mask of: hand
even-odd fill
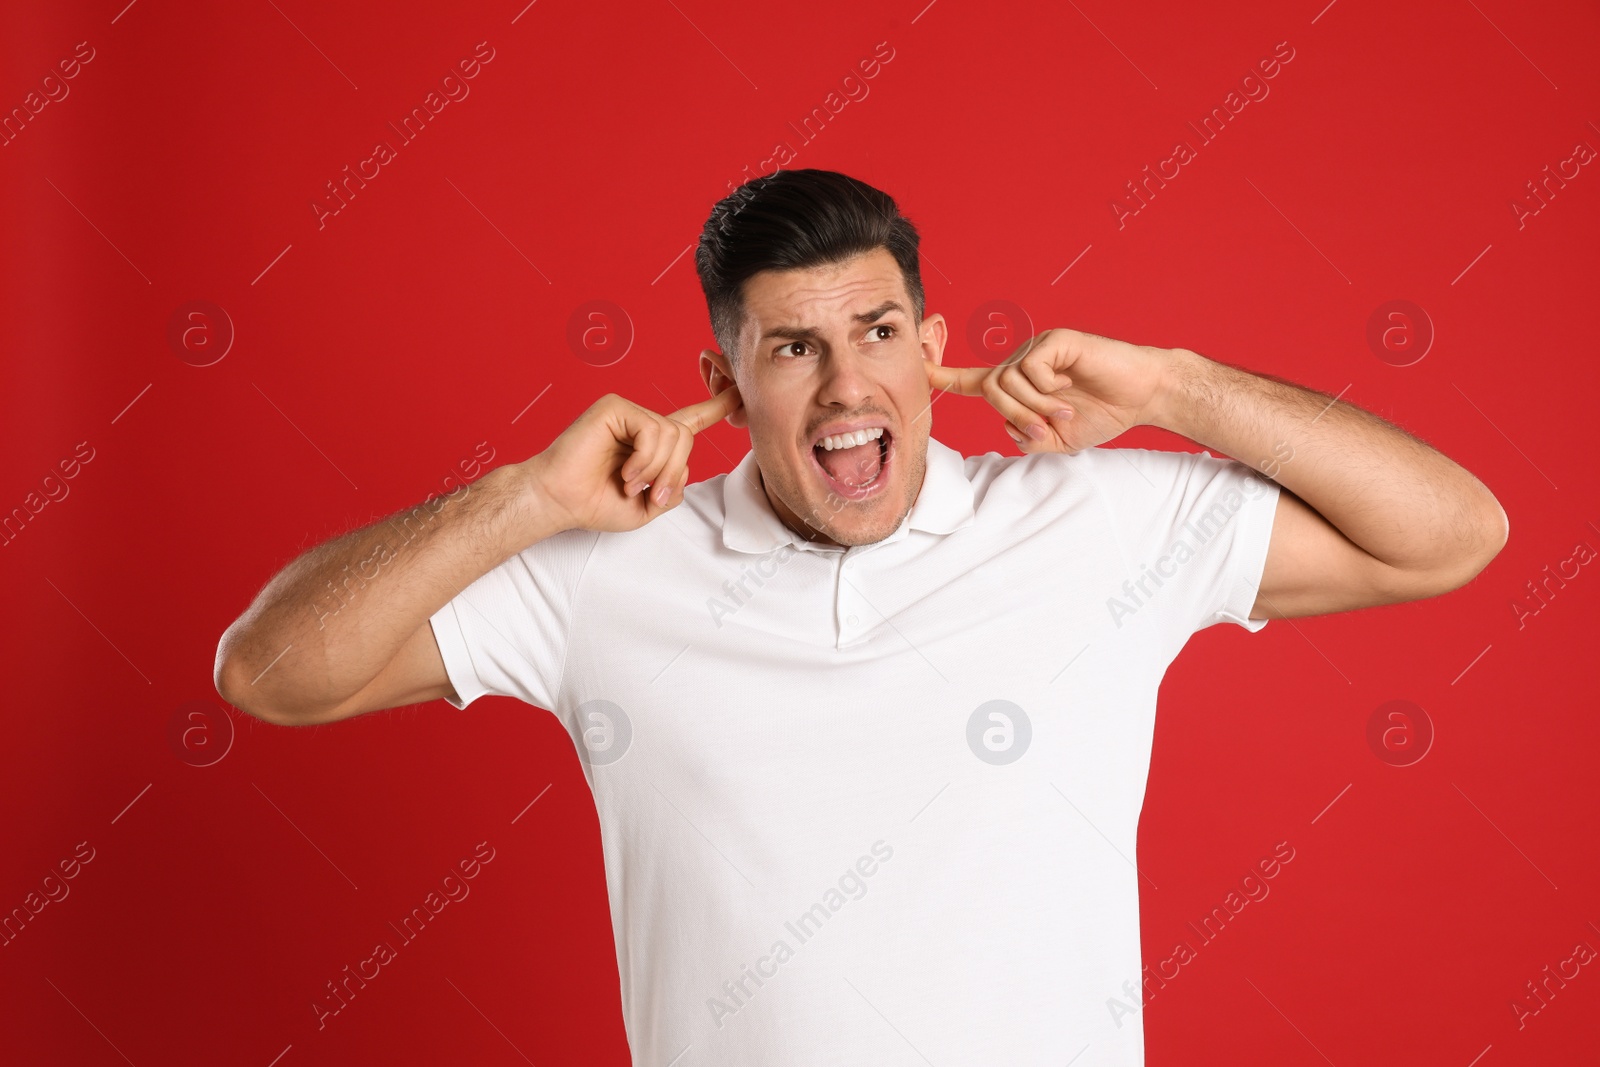
[[[1174,351],[1136,345],[1068,329],[1049,329],[1031,339],[997,367],[952,368],[926,363],[931,387],[971,396],[983,395],[1006,419],[1006,430],[1023,452],[1075,452],[1109,441],[1135,425],[1157,423],[1156,410],[1165,398],[1176,361]]]
[[[542,491],[546,505],[556,510],[562,527],[615,532],[637,529],[679,503],[688,480],[688,459],[695,435],[740,408],[742,402],[735,385],[731,385],[715,396],[663,416],[614,394],[602,396],[543,451],[527,461],[535,483]]]

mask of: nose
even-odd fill
[[[823,407],[840,407],[846,410],[856,410],[874,395],[875,387],[869,375],[865,359],[847,346],[833,348],[822,362],[822,378],[817,399]]]

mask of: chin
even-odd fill
[[[903,487],[893,484],[879,488],[869,502],[849,502],[841,507],[837,496],[814,503],[813,517],[828,516],[825,521],[816,522],[813,526],[823,536],[845,547],[871,544],[885,539],[896,530],[909,510],[905,505]]]
[[[879,529],[877,524],[862,524],[848,529],[826,529],[821,532],[836,544],[845,547],[851,547],[872,544],[882,540],[893,532],[894,527],[888,526]]]

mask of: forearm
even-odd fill
[[[543,508],[523,465],[509,464],[493,470],[474,483],[320,545],[300,555],[275,576],[221,638],[217,659],[218,684],[230,701],[243,708],[290,708],[306,711],[330,709],[361,690],[393,659],[402,644],[463,588],[513,554],[559,531],[551,509]]]
[[[1323,393],[1212,361],[1187,350],[1173,350],[1168,379],[1149,421],[1255,467],[1295,494],[1368,554],[1400,571],[1447,573],[1468,570],[1498,550],[1505,539],[1507,520],[1495,497],[1475,476],[1427,444],[1370,413]]]

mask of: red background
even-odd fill
[[[923,231],[928,302],[955,326],[947,363],[1000,359],[966,347],[966,323],[986,301],[1013,300],[1033,321],[1203,353],[1343,396],[1424,438],[1482,477],[1510,513],[1511,542],[1479,579],[1445,598],[1359,613],[1202,632],[1167,674],[1140,843],[1145,958],[1153,964],[1282,840],[1296,859],[1144,1009],[1150,1063],[1546,1064],[1588,1061],[1600,1016],[1600,967],[1587,966],[1519,1029],[1511,1001],[1583,941],[1600,949],[1592,647],[1600,582],[1585,566],[1520,627],[1514,601],[1543,570],[1600,543],[1595,503],[1593,318],[1600,176],[1588,165],[1520,228],[1510,200],[1581,141],[1600,148],[1595,8],[1473,2],[1069,5],[671,2],[317,6],[296,0],[234,4],[18,5],[7,14],[0,104],[8,113],[85,39],[95,56],[0,154],[6,383],[0,509],[20,507],[81,441],[95,457],[0,550],[8,693],[0,909],[16,908],[85,840],[95,858],[0,951],[0,1058],[9,1063],[627,1063],[595,814],[571,743],[552,715],[497,697],[458,713],[441,702],[304,730],[273,727],[232,711],[232,747],[212,766],[191,765],[222,730],[174,746],[168,728],[189,701],[209,701],[216,639],[273,572],[305,547],[422,499],[486,440],[500,462],[525,459],[607,390],[665,412],[703,397],[693,357],[712,340],[688,250],[713,202],[787,139],[800,166],[841,169],[891,192]],[[496,855],[454,905],[319,1033],[310,1003],[483,840]],[[495,51],[469,89],[320,230],[310,203],[483,40]],[[1296,56],[1196,159],[1119,229],[1109,202],[1285,40]],[[1437,334],[1423,360],[1397,368],[1368,347],[1368,316],[1393,298],[1420,304]],[[1420,705],[1437,735],[1420,763],[1393,767],[1367,743],[1367,720],[1390,699]],[[600,368],[567,343],[572,310],[599,298],[623,308],[635,336],[625,358]],[[219,363],[193,367],[166,336],[177,308],[198,299],[224,308],[237,337]],[[986,404],[942,398],[934,433],[965,453],[1015,450]],[[807,144],[790,129],[882,42],[894,58]],[[731,469],[749,438],[722,424],[699,438],[696,477]],[[1187,442],[1144,428],[1117,443],[1181,449]]]

